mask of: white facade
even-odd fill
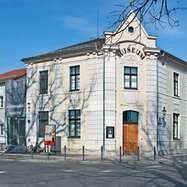
[[[106,32],[104,40],[96,40],[74,46],[42,55],[24,59],[23,60],[27,65],[27,82],[28,86],[26,102],[27,103],[26,110],[26,131],[27,141],[30,140],[35,143],[39,143],[43,144],[44,136],[39,135],[39,131],[40,124],[44,123],[55,124],[57,134],[61,147],[61,152],[63,152],[63,147],[66,146],[71,149],[81,149],[82,145],[89,149],[99,150],[103,146],[106,151],[113,151],[118,154],[121,145],[124,154],[132,152],[136,154],[138,146],[142,155],[153,154],[153,148],[162,153],[168,153],[172,151],[185,151],[187,147],[187,66],[185,62],[161,50],[156,47],[156,37],[148,35],[137,19],[128,25],[129,21],[135,15],[130,13],[126,20],[119,26],[115,32]],[[41,94],[41,89],[42,73],[46,73],[48,84],[47,91]],[[71,120],[71,111],[75,112],[80,110],[80,115]],[[44,120],[41,116],[41,112],[47,112],[48,118]],[[72,84],[78,86],[77,90],[71,90]],[[73,74],[74,68],[78,66],[78,73]],[[135,130],[131,136],[131,128]],[[102,46],[97,47],[99,41]],[[133,145],[128,144],[131,140]],[[134,133],[136,135],[133,140]],[[114,134],[110,133],[112,130]]]

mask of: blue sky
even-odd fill
[[[2,73],[13,69],[25,67],[24,63],[21,62],[20,59],[36,55],[60,48],[73,44],[86,41],[97,36],[97,11],[99,11],[100,23],[100,36],[107,28],[111,19],[107,19],[107,17],[112,10],[117,10],[116,4],[124,4],[130,1],[128,0],[72,0],[74,1],[66,0],[0,0],[0,73]],[[187,24],[186,20],[187,16],[187,11],[182,11],[176,15],[180,22],[180,26],[174,29],[168,28],[156,30],[153,25],[147,25],[146,28],[150,35],[157,35],[158,37],[157,46],[180,58],[187,61]],[[181,5],[187,6],[187,0],[181,0]]]

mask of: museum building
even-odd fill
[[[52,51],[48,53],[22,59],[27,67],[26,123],[27,144],[28,140],[43,145],[44,139],[44,127],[48,124],[52,124],[56,126],[56,137],[57,149],[63,153],[64,146],[73,149],[79,149],[83,146],[91,150],[97,150],[102,146],[105,151],[114,151],[117,155],[121,146],[123,154],[136,154],[138,149],[142,155],[152,154],[154,149],[160,153],[183,152],[187,151],[187,63],[184,61],[161,49],[156,46],[157,37],[149,35],[131,10],[125,19],[114,32],[105,32],[104,37]]]

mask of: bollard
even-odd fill
[[[103,146],[101,146],[101,161],[103,161]]]
[[[138,148],[137,160],[140,161],[140,154],[139,145]]]
[[[156,148],[154,146],[154,162],[156,159]]]
[[[33,159],[33,147],[31,150],[31,159]]]
[[[119,160],[121,164],[122,158],[122,149],[120,145],[120,160]]]
[[[49,145],[47,145],[47,160],[49,160]]]
[[[66,160],[66,144],[64,147],[64,160]]]
[[[84,146],[82,148],[82,155],[83,153],[82,157],[83,155],[82,159],[84,162],[85,158],[85,154],[84,156],[85,153]]]

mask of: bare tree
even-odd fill
[[[157,29],[160,27],[164,28],[165,26],[175,27],[179,26],[179,21],[176,16],[176,12],[183,10],[187,10],[187,7],[185,7],[181,4],[181,0],[174,1],[162,0],[130,0],[128,4],[126,5],[117,5],[115,6],[119,9],[111,12],[109,18],[111,18],[114,20],[109,24],[109,28],[113,28],[123,21],[129,12],[129,9],[133,11],[135,15],[129,23],[129,24],[134,21],[135,17],[139,18],[140,22],[145,24],[150,23],[154,24],[155,28]],[[119,31],[121,32],[127,28],[123,28],[125,29]]]

